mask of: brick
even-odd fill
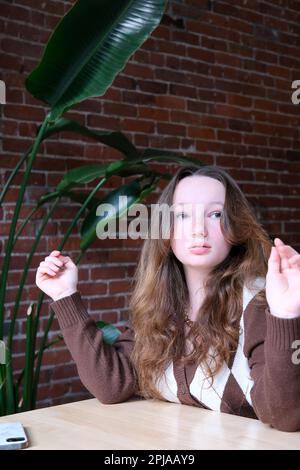
[[[168,54],[174,54],[174,45],[170,42],[165,41],[161,40],[150,41],[148,40],[147,42],[149,47],[157,52]],[[177,44],[176,47],[176,55],[178,55],[185,56],[186,52],[186,46]],[[152,45],[153,43],[154,47]]]
[[[144,105],[148,104],[150,105],[155,103],[156,96],[153,94],[147,93],[149,94],[139,92],[125,91],[123,90],[122,94],[123,100],[126,103],[134,103],[140,105]]]
[[[278,62],[278,55],[276,54],[271,53],[267,51],[258,49],[258,50],[255,51],[255,59],[264,63],[268,63],[277,64]]]
[[[6,97],[7,104],[13,103],[22,104],[24,101],[24,94],[23,90],[16,89],[10,88],[8,86],[7,90]]]
[[[112,115],[117,114],[123,116],[136,116],[137,114],[137,109],[135,106],[125,105],[114,103],[104,103],[104,113],[108,115],[108,116],[112,114]]]
[[[109,310],[124,307],[125,303],[123,295],[113,295],[115,296],[105,297],[99,297],[97,300],[96,298],[94,303],[91,299],[91,308],[93,309],[97,308],[101,308],[101,310]],[[99,305],[99,307],[96,306]]]
[[[294,223],[295,222],[291,222],[289,223],[284,223],[284,228],[286,232],[299,234],[300,228],[300,222]]]
[[[108,287],[106,282],[101,282],[97,281],[92,283],[90,282],[87,283],[83,282],[81,284],[82,291],[83,291],[85,295],[103,295],[107,294],[107,289]]]
[[[186,134],[186,130],[185,126],[180,125],[176,124],[172,124],[158,123],[157,126],[158,133],[168,135],[172,135],[179,136],[177,135],[185,136]]]
[[[39,107],[28,106],[22,105],[10,105],[5,108],[5,115],[6,117],[18,120],[24,120],[39,121],[39,122],[43,121],[44,117],[45,117],[45,113],[43,109]]]
[[[138,81],[138,86],[141,91],[156,94],[166,94],[168,89],[168,85],[160,81],[148,81],[144,80],[142,81]],[[163,78],[158,75],[160,74],[156,74],[157,78],[160,79]]]
[[[187,56],[193,59],[194,59],[205,62],[214,63],[215,61],[215,53],[210,50],[210,51],[205,50],[198,47],[188,47],[187,50]]]
[[[94,128],[97,130],[105,129],[112,130],[119,130],[120,126],[119,119],[119,117],[110,117],[90,114],[87,118],[87,125],[92,128]]]
[[[121,281],[117,280],[119,281],[110,281],[109,284],[109,294],[120,293],[128,292],[131,287],[131,282],[129,281]]]
[[[200,125],[202,121],[201,116],[194,113],[183,112],[178,110],[176,111],[172,111],[170,116],[172,122],[184,123],[192,125]]]
[[[156,98],[156,104],[160,107],[161,107],[169,109],[185,109],[186,105],[186,103],[185,99],[176,97],[174,96],[161,96]]]
[[[47,365],[55,363],[59,364],[64,363],[68,363],[72,360],[71,357],[70,353],[66,348],[62,349],[63,348],[57,349],[56,350],[49,348],[51,349],[46,350],[43,355],[43,365]]]
[[[197,98],[197,92],[195,88],[195,87],[186,86],[182,85],[175,84],[171,84],[170,87],[170,93],[171,95],[180,96],[191,98]]]
[[[139,256],[138,252],[131,250],[133,251],[121,252],[117,252],[113,251],[109,252],[109,256],[108,258],[110,262],[136,262]]]
[[[218,40],[204,36],[201,39],[201,46],[208,49],[223,51],[227,51],[228,46],[227,42],[220,40]]]
[[[200,40],[199,36],[190,32],[183,31],[173,30],[171,34],[172,34],[172,41],[175,42],[182,42],[185,44],[199,45],[200,44]],[[207,46],[202,45],[205,47]]]
[[[253,135],[245,135],[244,138],[244,142],[245,144],[258,145],[267,145],[268,143],[268,141],[266,137],[265,136]]]
[[[209,128],[195,127],[190,127],[189,130],[188,136],[192,138],[198,138],[208,140],[214,140],[215,136],[215,134],[214,130]]]
[[[123,130],[127,132],[128,131],[142,132],[149,133],[154,133],[155,125],[152,121],[139,120],[135,119],[124,119],[123,122]]]
[[[124,71],[128,76],[139,77],[146,79],[153,79],[154,77],[153,69],[149,67],[142,65],[130,63],[128,63]]]
[[[250,168],[261,169],[259,168],[266,169],[267,167],[267,163],[265,159],[258,158],[244,157],[242,161],[243,167],[245,168],[249,167]]]
[[[219,130],[218,129],[217,134],[218,139],[233,142],[241,142],[242,140],[241,134],[237,132],[233,132],[224,130]]]
[[[140,106],[138,110],[139,116],[142,118],[150,119],[154,121],[169,121],[170,117],[170,114],[168,110],[153,108],[144,107]]]
[[[61,382],[57,383],[54,383],[50,385],[52,386],[45,385],[47,386],[40,385],[38,389],[38,400],[42,400],[50,396],[53,400],[54,397],[60,396],[66,393],[70,390],[70,386],[68,382]]]
[[[3,135],[8,136],[14,135],[17,136],[19,127],[18,122],[10,120],[7,120],[2,123],[2,129]]]

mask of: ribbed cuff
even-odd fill
[[[265,312],[267,321],[267,342],[274,348],[278,350],[286,350],[292,348],[292,343],[296,340],[300,340],[300,317],[296,318],[280,318],[275,316],[271,314],[269,308],[266,308]]]
[[[81,321],[86,320],[89,316],[86,308],[81,298],[79,291],[77,291],[69,296],[64,297],[54,302],[50,303],[50,307],[54,312],[58,318],[59,324],[61,329],[69,327]]]

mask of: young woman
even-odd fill
[[[236,182],[220,167],[207,165],[202,167],[184,167],[177,172],[160,195],[157,208],[166,203],[171,209],[170,237],[146,238],[134,278],[134,285],[130,301],[130,319],[125,329],[113,346],[104,344],[101,331],[89,315],[78,290],[78,269],[69,257],[55,250],[39,264],[36,277],[36,285],[54,300],[50,305],[56,314],[66,343],[77,366],[80,378],[88,390],[103,403],[115,403],[127,400],[134,395],[187,404],[258,419],[280,430],[289,431],[300,431],[300,275],[300,254],[278,238],[272,243]],[[164,230],[163,221],[160,226],[160,234]],[[158,210],[153,216],[160,220]]]

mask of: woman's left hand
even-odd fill
[[[271,253],[268,262],[268,271],[266,277],[266,298],[272,315],[283,318],[291,318],[300,317],[300,254],[290,246],[283,243],[279,238],[275,238]]]

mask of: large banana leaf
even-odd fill
[[[160,23],[166,4],[166,0],[79,0],[61,20],[51,36],[47,45],[40,63],[27,78],[26,87],[32,95],[51,106],[51,119],[54,120],[73,105],[90,97],[103,95],[112,83],[115,77],[125,66],[129,58],[143,43]]]
[[[138,203],[142,200],[152,191],[156,189],[157,177],[155,184],[154,182],[155,176],[150,182],[139,178],[130,182],[111,192],[98,203],[101,204],[110,204],[112,209],[103,215],[97,215],[96,212],[97,207],[93,208],[84,220],[80,231],[81,237],[80,249],[84,251],[91,245],[96,238],[97,234],[104,232],[106,225],[111,221],[115,221],[120,218],[134,205]],[[127,196],[126,203],[120,206],[120,196]]]
[[[65,118],[60,118],[53,124],[49,125],[44,133],[42,138],[44,139],[56,133],[65,131],[69,131],[85,135],[92,138],[97,141],[116,149],[123,153],[128,159],[137,157],[139,153],[135,146],[131,142],[123,133],[114,131],[97,131],[93,129],[88,128],[82,125],[75,121]]]
[[[172,152],[156,149],[149,148],[144,151],[141,156],[137,159],[143,161],[144,163],[152,160],[168,160],[171,162],[178,163],[185,166],[185,165],[202,166],[206,164],[192,157],[181,156]]]
[[[190,157],[180,156],[174,153],[157,149],[148,149],[138,158],[118,160],[109,164],[87,165],[75,168],[67,172],[63,177],[57,187],[57,191],[64,191],[69,189],[74,186],[88,183],[94,180],[94,179],[106,176],[110,176],[113,174],[123,176],[127,176],[135,174],[155,173],[152,169],[148,168],[145,162],[152,161],[162,161],[166,160],[171,162],[178,163],[185,166],[190,164],[198,166],[204,166],[202,162],[196,159]],[[167,180],[170,175],[163,173],[162,177],[166,176]]]
[[[138,173],[150,172],[144,163],[130,165],[129,161],[121,160],[117,160],[117,161],[107,164],[86,165],[72,169],[65,174],[57,187],[57,191],[64,191],[71,188],[73,186],[86,184],[98,178],[105,177],[107,178],[113,175],[126,176]]]
[[[64,191],[70,188],[75,185],[81,185],[86,184],[92,181],[97,178],[104,177],[108,177],[119,173],[117,172],[127,165],[123,163],[123,160],[118,160],[109,164],[86,165],[72,169],[66,173],[64,175],[57,187],[57,191]]]

